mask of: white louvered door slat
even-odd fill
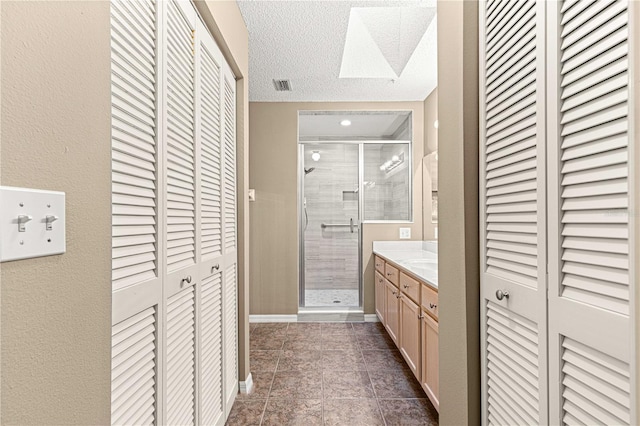
[[[238,366],[238,301],[237,282],[238,278],[237,257],[237,237],[236,172],[236,104],[235,79],[229,67],[225,64],[223,71],[223,77],[221,87],[223,93],[221,106],[223,123],[223,162],[222,166],[223,174],[222,178],[223,194],[223,227],[224,231],[223,242],[224,266],[223,310],[224,372],[224,394],[226,415],[228,415],[238,392],[239,377]]]
[[[560,2],[549,8],[549,160],[549,243],[551,248],[549,267],[549,354],[550,406],[550,424],[632,424],[631,397],[630,295],[634,284],[630,270],[629,180],[630,176],[628,143],[630,139],[629,100],[629,16],[627,0],[589,2],[580,0],[572,2]]]
[[[481,161],[481,295],[483,356],[482,385],[484,423],[505,425],[544,424],[547,418],[546,310],[545,141],[545,77],[544,58],[545,2],[518,0],[514,1],[490,0],[481,4],[480,35]],[[499,300],[496,291],[508,292],[509,296]]]
[[[174,295],[168,300],[166,321],[167,327],[166,380],[166,423],[172,425],[182,425],[195,424],[195,376],[196,372],[195,365],[195,301],[194,286],[189,287]]]
[[[227,412],[230,410],[238,390],[238,377],[237,348],[238,344],[237,337],[237,267],[236,263],[227,265],[224,276],[224,309],[224,376],[225,384],[224,386]]]
[[[198,261],[200,215],[197,210],[199,192],[196,132],[196,32],[197,14],[192,2],[170,0],[164,3],[164,43],[165,95],[163,99],[163,130],[164,168],[163,172],[165,239],[163,287],[166,313],[165,320],[166,328],[164,398],[164,423],[174,425],[196,424],[198,407],[197,370],[197,306],[201,282]]]
[[[112,335],[112,402],[111,407],[112,424],[117,425],[144,424],[154,424],[156,417],[156,371],[157,361],[156,332],[157,320],[155,307],[151,307],[113,326]]]
[[[112,171],[112,335],[111,422],[115,425],[131,425],[157,424],[159,402],[157,369],[162,357],[159,347],[162,343],[158,325],[159,305],[161,301],[161,266],[158,261],[162,245],[159,213],[158,186],[159,164],[157,114],[159,61],[157,53],[158,21],[157,3],[150,1],[143,7],[130,1],[111,0],[111,81],[112,119],[111,123]]]
[[[224,393],[223,366],[223,348],[224,344],[223,319],[223,291],[225,259],[223,255],[223,209],[222,205],[223,191],[223,147],[222,143],[224,125],[222,84],[224,59],[221,52],[203,24],[199,21],[197,29],[198,36],[197,65],[198,63],[196,129],[201,189],[198,194],[198,210],[201,218],[199,267],[200,275],[203,279],[200,289],[198,309],[199,387],[199,418],[201,424],[212,425],[223,425],[226,418]]]
[[[215,425],[224,419],[223,382],[222,378],[223,362],[223,348],[222,311],[223,307],[222,292],[223,279],[222,272],[216,272],[215,274],[203,280],[202,284],[200,333],[201,333],[200,368],[201,396],[201,424]]]

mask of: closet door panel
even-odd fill
[[[156,424],[159,418],[158,367],[162,358],[159,316],[161,309],[161,280],[162,266],[159,261],[162,247],[159,210],[158,181],[159,163],[157,117],[158,88],[157,84],[159,63],[157,55],[158,22],[159,14],[157,4],[153,1],[142,3],[111,0],[111,78],[112,122],[111,126],[112,166],[112,331],[111,423],[115,425],[138,424]]]
[[[197,60],[198,68],[196,86],[196,127],[200,190],[197,199],[197,203],[200,219],[200,247],[199,266],[200,276],[204,277],[201,284],[198,304],[199,398],[200,423],[208,425],[225,424],[225,408],[223,370],[223,304],[224,265],[222,236],[223,232],[222,185],[222,160],[223,150],[222,143],[223,123],[222,68],[224,60],[220,51],[205,26],[199,21],[197,28]]]
[[[547,418],[546,302],[545,133],[545,75],[544,58],[545,2],[490,0],[480,4],[480,126],[481,248],[481,289],[482,387],[483,421],[487,424],[544,424]]]
[[[560,2],[549,9],[549,163],[550,175],[549,243],[551,248],[549,283],[550,422],[554,424],[633,424],[631,406],[631,353],[630,295],[634,285],[630,271],[630,225],[628,209],[630,204],[629,186],[631,173],[629,162],[630,118],[628,1]]]
[[[224,125],[223,158],[222,168],[223,172],[223,227],[224,231],[223,242],[224,264],[224,283],[223,296],[224,304],[223,308],[224,316],[224,373],[226,410],[228,415],[238,391],[239,376],[238,367],[238,322],[237,261],[237,227],[236,170],[236,105],[235,78],[227,65],[224,67],[223,80],[224,93],[223,102],[223,121]]]
[[[164,125],[162,137],[164,158],[163,167],[163,185],[164,205],[163,209],[165,249],[163,259],[166,272],[163,277],[163,285],[166,314],[164,318],[166,339],[164,372],[165,424],[197,424],[197,314],[196,307],[198,302],[200,283],[197,261],[198,252],[199,216],[197,210],[197,199],[199,191],[195,124],[196,120],[195,98],[196,94],[196,28],[197,16],[194,6],[189,2],[170,0],[164,3],[164,89],[162,119]]]

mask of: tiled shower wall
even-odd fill
[[[305,168],[315,167],[314,171],[304,177],[304,195],[307,205],[308,223],[304,237],[305,260],[305,288],[309,290],[320,289],[358,289],[358,231],[351,233],[348,227],[331,227],[322,229],[320,224],[348,224],[351,219],[358,222],[358,193],[354,192],[358,187],[358,144],[304,144]],[[409,170],[410,158],[408,144],[366,144],[364,148],[364,220],[409,220]],[[380,166],[394,155],[404,154],[404,162],[389,173],[380,170]],[[312,152],[317,150],[321,154],[320,160],[316,162],[311,159]]]
[[[358,144],[306,144],[304,148],[305,168],[315,167],[315,170],[304,177],[304,197],[306,197],[308,221],[305,233],[305,288],[309,290],[320,289],[358,289],[359,279],[358,257],[358,231],[351,233],[349,227],[330,227],[322,229],[321,224],[348,224],[350,220],[358,221],[358,194],[354,192],[358,187]],[[321,159],[316,162],[311,159],[311,155],[314,150],[320,151]]]

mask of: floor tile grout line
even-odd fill
[[[260,425],[264,422],[264,418],[269,401],[270,395],[274,381],[275,381],[275,377],[281,357],[283,353],[282,349],[281,349],[278,354],[278,359],[276,362],[276,366],[272,376],[270,386],[269,384],[269,389],[267,393],[265,403],[260,419],[259,425]],[[286,330],[288,330],[288,323],[285,332],[285,339],[286,337]],[[284,345],[284,340],[283,342],[283,347]]]

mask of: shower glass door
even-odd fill
[[[360,214],[361,208],[359,188],[360,176],[360,146],[356,143],[330,143],[305,143],[300,145],[301,167],[300,173],[301,249],[301,281],[300,306],[308,308],[334,308],[341,309],[361,306],[360,263]]]

